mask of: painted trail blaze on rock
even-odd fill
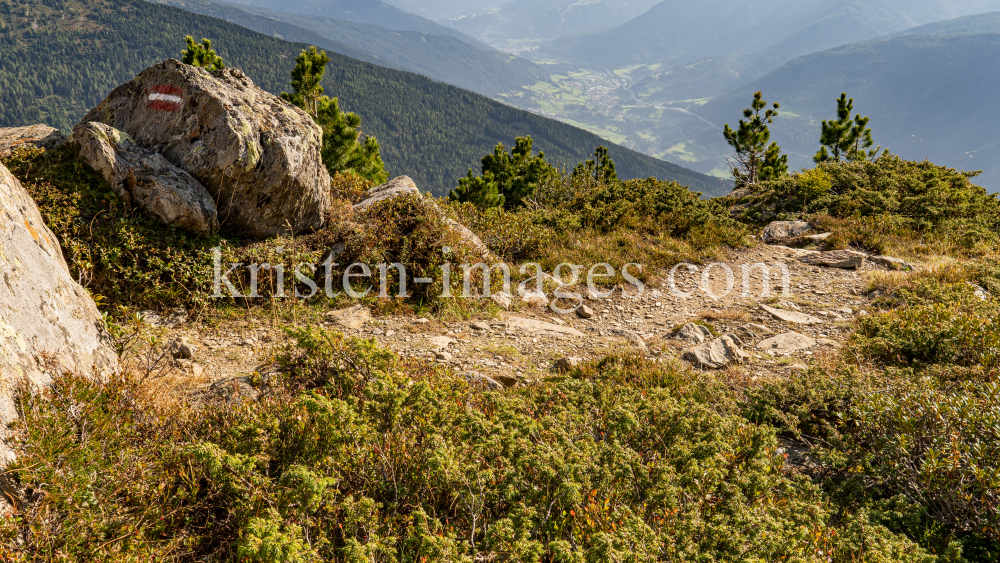
[[[260,89],[240,70],[232,68],[210,71],[170,59],[144,70],[132,80],[118,87],[84,117],[81,123],[100,122],[128,135],[138,147],[160,154],[172,165],[186,172],[206,188],[214,200],[221,229],[259,238],[318,229],[325,223],[330,204],[330,177],[321,159],[322,130],[307,113],[284,100]]]
[[[147,97],[149,101],[147,105],[148,108],[160,111],[174,111],[178,110],[183,99],[183,90],[175,86],[167,84],[157,84],[151,88]]]

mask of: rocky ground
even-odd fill
[[[619,288],[610,298],[586,300],[593,316],[584,319],[579,313],[556,315],[549,309],[518,304],[494,317],[451,322],[407,316],[372,317],[361,305],[328,313],[320,324],[352,336],[369,338],[405,357],[417,357],[451,366],[455,371],[491,384],[508,386],[528,384],[573,363],[629,350],[651,355],[659,361],[684,362],[698,369],[727,369],[731,377],[753,380],[780,377],[833,353],[848,339],[855,319],[867,314],[866,276],[887,268],[867,260],[860,268],[840,268],[809,265],[798,260],[804,251],[778,246],[759,245],[731,251],[725,263],[735,272],[734,291],[716,300],[698,288],[702,272],[691,273],[682,267],[676,271],[675,288],[690,295],[678,296],[669,289],[669,272],[661,272],[649,282],[642,297],[624,296]],[[163,364],[188,391],[197,393],[253,373],[270,370],[275,352],[288,342],[278,319],[242,318],[205,323],[179,312],[163,315],[146,312],[146,322],[156,327],[179,359]],[[749,296],[742,296],[742,264],[786,263],[790,274],[790,295],[781,296],[782,276],[777,268],[771,270],[772,297],[761,297],[761,269],[752,270]],[[726,278],[723,268],[713,268],[709,287],[717,295],[725,292]]]

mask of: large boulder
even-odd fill
[[[99,312],[88,292],[74,281],[65,262],[57,239],[44,223],[34,201],[6,168],[0,164],[0,209],[3,221],[0,225],[0,312],[0,467],[13,456],[1,430],[16,417],[14,397],[20,386],[26,382],[34,389],[50,383],[53,372],[66,371],[95,376],[119,370],[118,359],[108,343]]]
[[[49,149],[57,147],[65,142],[65,138],[58,129],[42,124],[28,126],[5,128],[0,129],[0,155],[7,154],[21,146],[29,145]]]
[[[849,250],[835,250],[837,251],[817,252],[812,252],[803,254],[798,257],[799,261],[810,265],[821,266],[844,269],[854,269],[863,267],[868,256],[860,252]]]
[[[734,362],[743,362],[751,357],[742,348],[743,342],[736,334],[728,333],[708,343],[702,344],[687,350],[682,355],[683,359],[702,369],[721,369]]]
[[[72,145],[79,149],[81,160],[103,176],[118,194],[150,216],[166,225],[173,225],[180,229],[206,236],[218,228],[216,204],[208,190],[188,173],[174,166],[161,155],[137,146],[129,136],[106,124],[96,122],[80,123],[74,130],[72,137]]]
[[[170,59],[143,71],[131,81],[117,88],[83,118],[82,122],[101,122],[125,132],[140,146],[163,155],[173,164],[188,172],[209,190],[217,203],[222,228],[261,238],[315,229],[323,225],[330,206],[330,177],[321,160],[322,131],[307,113],[287,102],[257,87],[238,69],[207,70]]]

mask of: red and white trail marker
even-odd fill
[[[183,90],[175,86],[167,84],[161,84],[152,87],[149,91],[147,107],[159,111],[175,111],[179,108],[183,98]]]

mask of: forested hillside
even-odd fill
[[[259,32],[292,41],[308,42],[342,54],[392,68],[413,72],[492,97],[536,83],[548,77],[533,63],[525,59],[508,55],[485,45],[478,48],[450,35],[430,34],[413,31],[398,31],[367,23],[361,23],[324,16],[290,13],[242,4],[237,5],[205,0],[152,0],[197,13],[216,17]],[[279,25],[282,29],[279,35],[275,35]],[[364,53],[361,57],[352,53]]]
[[[288,89],[288,77],[296,56],[306,45],[261,35],[228,22],[141,0],[30,0],[0,5],[0,125],[7,126],[44,122],[66,130],[117,85],[124,82],[149,65],[179,55],[185,35],[211,38],[228,65],[242,68],[257,84],[273,93]],[[597,145],[608,143],[585,131],[495,102],[479,95],[418,76],[333,54],[324,82],[327,94],[341,98],[343,108],[362,115],[364,132],[378,136],[389,173],[411,175],[422,188],[442,194],[454,187],[469,168],[478,168],[481,157],[491,151],[497,142],[512,143],[515,137],[530,134],[553,162],[576,163],[588,157]],[[609,149],[622,177],[656,177],[678,181],[705,193],[718,193],[725,189],[720,181],[614,145]]]

